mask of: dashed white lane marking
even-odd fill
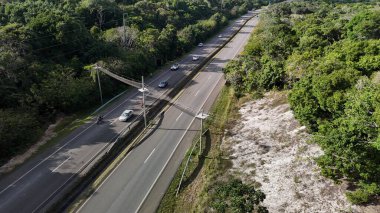
[[[180,114],[176,119],[176,121],[180,118],[183,113],[182,111]]]
[[[144,162],[144,164],[145,164],[154,152],[156,148],[155,147],[149,155]]]
[[[53,173],[60,167],[65,163],[71,158],[71,156],[69,157],[59,165],[52,171]]]

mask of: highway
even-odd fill
[[[133,123],[133,118],[128,122],[121,122],[117,120],[122,111],[129,109],[134,110],[134,119],[141,113],[141,94],[135,89],[131,89],[100,112],[105,117],[102,124],[96,125],[94,120],[89,121],[74,130],[67,136],[54,145],[29,160],[10,173],[0,177],[0,212],[12,213],[35,212],[43,212],[63,194],[75,180],[89,170],[95,161],[101,157],[114,143],[121,133],[126,132]],[[138,186],[146,186],[150,182],[154,180],[162,165],[154,165],[150,162],[161,162],[167,155],[167,151],[172,149],[183,134],[193,116],[176,110],[172,106],[170,113],[162,121],[161,130],[155,132],[159,140],[147,141],[142,144],[140,154],[140,148],[133,151],[130,156],[140,163],[133,163],[128,169],[126,180],[130,180]],[[175,87],[178,82],[191,72],[191,69],[213,51],[227,39],[226,37],[237,31],[243,22],[239,21],[233,22],[221,32],[224,38],[213,38],[206,42],[203,47],[197,47],[177,61],[181,66],[178,71],[169,71],[170,63],[147,80],[147,85],[153,88],[157,88],[158,83],[163,80],[168,80],[169,86],[165,89],[156,89],[155,97],[148,94],[146,103],[148,106],[156,99],[157,95],[162,94]],[[195,111],[203,104],[206,92],[210,89],[205,86],[197,95],[193,103],[180,100],[185,105],[191,106],[196,103]],[[216,72],[216,67],[205,79],[211,78],[208,85],[214,85],[210,82],[220,78],[221,74]],[[143,197],[147,189],[142,187],[140,194],[136,199]],[[194,79],[193,85],[204,85],[203,81]],[[193,54],[201,57],[199,61],[192,61]],[[92,206],[87,204],[84,211]],[[189,87],[183,94],[191,91]],[[141,170],[141,168],[150,168],[151,170]],[[170,149],[161,145],[170,145]],[[234,49],[230,45],[228,49]],[[132,186],[133,191],[137,188]],[[227,62],[227,58],[222,61]],[[145,158],[150,155],[150,159]],[[118,197],[120,202],[122,197]],[[136,171],[136,173],[129,172]]]
[[[76,211],[83,213],[106,212],[110,213],[123,212],[131,213],[138,212],[155,212],[163,195],[170,183],[194,137],[199,131],[200,127],[199,122],[195,115],[202,109],[207,113],[219,93],[225,82],[222,70],[226,63],[240,53],[248,40],[251,33],[258,21],[258,17],[253,17],[242,29],[212,60],[207,66],[192,79],[170,107],[165,112],[164,116],[157,119],[154,125],[147,134],[143,142],[133,149],[93,192],[79,207]],[[184,110],[176,105],[185,106],[190,110]]]

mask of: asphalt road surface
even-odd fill
[[[76,211],[81,212],[86,212],[90,213],[99,212],[154,212],[158,206],[161,199],[171,181],[194,137],[200,130],[199,121],[195,116],[202,108],[207,113],[219,93],[225,82],[222,69],[228,61],[234,58],[237,54],[241,52],[259,18],[253,17],[242,29],[212,60],[201,72],[192,79],[176,100],[173,105],[166,110],[164,116],[158,119],[142,143],[131,151],[94,192]],[[183,106],[187,106],[185,111]],[[223,33],[222,36],[228,36]]]
[[[128,127],[133,124],[133,118],[127,122],[121,122],[116,120],[125,109],[134,109],[134,118],[141,113],[141,93],[132,88],[111,104],[104,108],[101,113],[105,117],[101,125],[96,125],[94,119],[77,128],[54,146],[29,160],[10,173],[0,177],[0,212],[12,213],[33,212],[40,212],[44,211],[63,194],[76,179],[87,171],[98,158],[107,151],[122,133],[128,131]],[[111,197],[103,202],[110,204],[107,208],[115,210],[128,203],[128,209],[136,209],[145,193],[160,171],[169,152],[175,147],[187,128],[193,116],[172,107],[168,116],[163,120],[159,131],[155,131],[154,139],[150,139],[143,143],[140,148],[133,151],[125,162],[130,166],[125,173],[126,179],[119,183],[124,186],[110,186],[119,189],[114,192],[110,191]],[[162,94],[175,87],[177,82],[191,72],[191,69],[213,51],[228,38],[226,37],[237,31],[243,22],[239,21],[234,22],[221,32],[223,38],[213,38],[204,43],[204,47],[197,47],[176,62],[180,64],[180,69],[176,71],[169,71],[170,64],[166,66],[145,82],[152,88],[156,88],[160,81],[167,80],[169,84],[166,89],[155,89],[154,95],[149,95],[145,104],[150,105],[158,95]],[[193,101],[179,99],[183,105],[193,107],[196,111],[202,105],[208,92],[214,84],[214,80],[220,78],[221,74],[216,72],[221,69],[214,68],[203,80],[199,79],[205,72],[200,75],[191,83],[198,88],[193,95]],[[227,61],[226,54],[234,55],[238,51],[230,43],[229,48],[232,52],[219,55],[222,64]],[[95,208],[92,198],[82,210],[86,211],[93,207],[99,213],[101,208]],[[200,60],[192,61],[192,55],[200,55]],[[127,197],[134,199],[124,201],[125,193],[129,193]],[[190,86],[184,93],[188,93],[193,90]],[[156,165],[151,162],[161,163]]]

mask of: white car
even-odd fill
[[[203,47],[205,45],[203,43],[199,43],[198,46],[199,47]]]
[[[132,116],[133,112],[133,110],[126,110],[120,115],[119,120],[120,121],[126,121]]]
[[[170,69],[170,70],[175,71],[173,70],[178,70],[179,68],[179,64],[175,63],[177,64],[173,64]]]
[[[198,55],[194,55],[192,58],[193,61],[197,61],[199,58],[199,56]]]
[[[222,37],[221,33],[219,36],[218,34],[218,38],[222,38]]]

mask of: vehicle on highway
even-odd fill
[[[173,64],[170,69],[170,70],[175,71],[173,70],[178,70],[179,68],[179,64],[177,63],[175,64]]]
[[[133,112],[133,110],[128,110],[129,109],[125,110],[121,115],[120,114],[119,121],[126,121],[132,116]]]
[[[96,124],[100,124],[102,122],[103,118],[103,117],[104,116],[101,115],[97,116]]]
[[[219,36],[218,34],[218,38],[222,38],[222,37],[221,33]]]
[[[199,58],[199,56],[198,55],[194,55],[192,58],[193,61],[197,61]]]
[[[158,86],[160,88],[165,88],[168,84],[168,82],[166,81],[161,81]]]
[[[203,47],[205,45],[203,43],[199,43],[198,46],[199,47]]]

